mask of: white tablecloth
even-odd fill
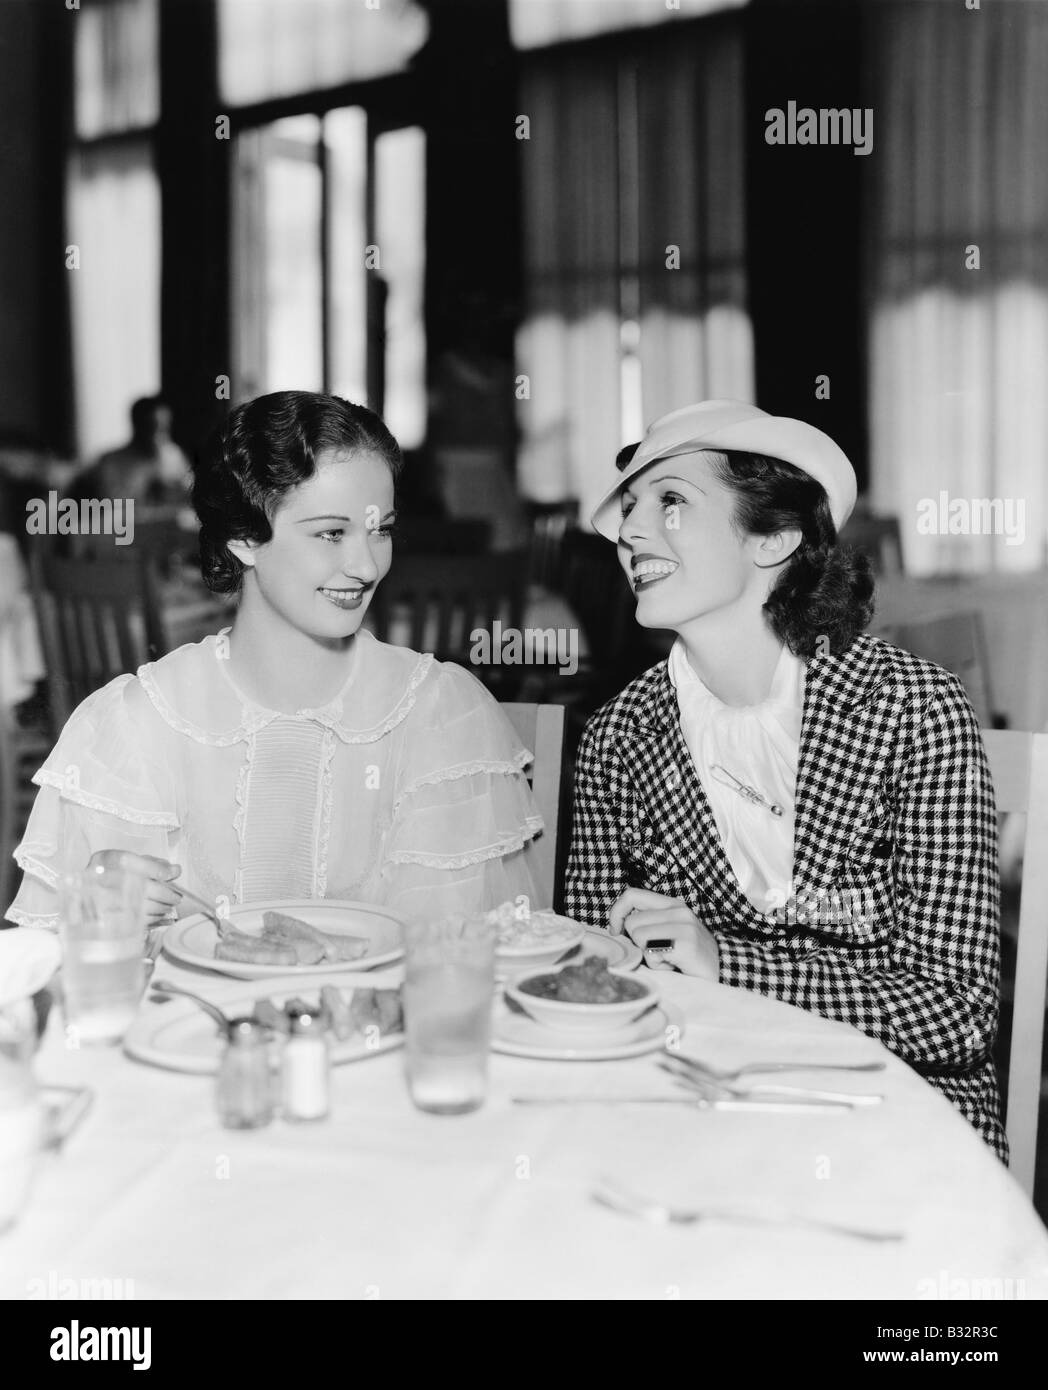
[[[685,1050],[716,1064],[770,1057],[889,1061],[887,1072],[838,1076],[838,1086],[886,1093],[882,1106],[833,1115],[737,1114],[666,1105],[518,1107],[509,1098],[522,1094],[670,1094],[674,1089],[651,1056],[605,1063],[561,1063],[492,1056],[489,1102],[470,1117],[434,1117],[415,1112],[406,1094],[399,1051],[335,1069],[333,1118],[320,1124],[230,1133],[216,1122],[211,1079],[154,1070],[111,1049],[66,1051],[56,1018],[37,1061],[41,1080],[94,1087],[95,1105],[61,1154],[48,1157],[21,1222],[0,1244],[0,1297],[16,1299],[65,1279],[123,1280],[137,1298],[767,1298],[955,1297],[974,1284],[1026,1299],[1048,1295],[1048,1235],[1015,1182],[953,1108],[904,1065],[855,1031],[749,993],[662,973],[650,976],[687,1018]],[[686,1203],[746,1203],[907,1232],[904,1244],[880,1246],[794,1227],[768,1228],[716,1221],[694,1226],[656,1227],[602,1209],[588,1197],[597,1177],[606,1174],[653,1196]],[[165,964],[160,972],[185,979],[187,974]]]

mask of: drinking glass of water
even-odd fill
[[[134,1017],[145,985],[144,959],[146,938],[145,877],[121,868],[96,867],[62,880],[59,927],[63,956],[61,976],[67,1039],[71,1045],[120,1042]]]
[[[458,917],[436,921],[412,920],[405,925],[405,980],[403,990],[407,1081],[412,1100],[418,1109],[437,1114],[464,1114],[479,1108],[485,1099],[494,983],[495,926],[485,921]]]

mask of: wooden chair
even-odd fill
[[[1018,940],[1013,999],[1013,1015],[1007,1081],[1006,1128],[1011,1149],[1011,1170],[1028,1195],[1032,1196],[1035,1178],[1048,962],[1048,734],[987,730],[983,734],[999,811],[1026,814],[1024,866],[1020,900]]]
[[[153,571],[148,563],[125,560],[63,559],[50,556],[32,557],[31,580],[43,648],[53,730],[56,737],[72,712],[81,701],[119,674],[132,671],[167,651]]]
[[[903,560],[899,518],[892,516],[875,516],[868,513],[856,512],[848,519],[840,534],[840,542],[852,545],[869,557],[875,574],[903,573]]]
[[[558,592],[563,582],[564,558],[564,543],[568,532],[577,526],[578,499],[568,499],[561,502],[548,504],[533,502],[526,503],[530,526],[530,543],[529,582]]]
[[[544,900],[538,906],[549,907],[554,903],[557,880],[556,876],[564,732],[564,710],[562,706],[547,704],[503,703],[501,707],[509,718],[522,742],[535,755],[529,774],[534,797],[545,826],[543,833],[531,843],[532,867],[537,887]]]
[[[369,625],[379,639],[434,654],[439,658],[466,665],[495,690],[508,692],[519,684],[521,669],[475,661],[473,632],[479,630],[489,635],[488,648],[495,648],[495,621],[501,622],[501,632],[522,629],[525,595],[525,558],[519,551],[470,555],[409,555],[396,558],[390,572],[379,586],[369,612]]]
[[[990,669],[981,614],[965,611],[907,622],[885,630],[888,639],[900,647],[937,664],[960,677],[970,698],[980,724],[986,728],[995,724],[989,674]]]

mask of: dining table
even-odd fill
[[[102,1286],[136,1299],[644,1299],[1033,1299],[1048,1296],[1048,1233],[1019,1185],[953,1106],[896,1056],[854,1029],[757,994],[641,965],[671,1023],[654,1052],[610,1060],[552,1060],[493,1052],[486,1101],[470,1115],[433,1115],[415,1109],[405,1084],[403,1050],[382,1051],[333,1068],[330,1118],[240,1131],[220,1126],[213,1078],[150,1066],[114,1046],[67,1047],[60,1011],[54,1008],[34,1063],[40,1085],[90,1088],[92,1105],[60,1150],[47,1153],[19,1222],[0,1241],[0,1298],[28,1299],[49,1288]],[[796,1064],[796,1071],[744,1082],[776,1081],[883,1099],[825,1112],[704,1108],[660,1066],[664,1049],[722,1069],[771,1060]],[[607,1183],[658,1204],[709,1213],[688,1224],[627,1214],[593,1200]],[[231,982],[161,957],[154,975],[218,1000]],[[819,1073],[811,1064],[870,1064],[883,1070]],[[874,1240],[821,1227],[824,1222],[895,1238]],[[396,982],[400,965],[374,972],[376,981]],[[174,1005],[145,1000],[139,1009],[160,1012]]]

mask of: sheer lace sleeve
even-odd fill
[[[531,760],[496,701],[475,678],[461,668],[448,664],[438,667],[406,725],[399,761],[391,828],[386,838],[383,869],[383,898],[388,905],[408,914],[477,913],[524,894],[535,908],[547,906],[536,893],[527,846],[543,827],[523,771]]]
[[[57,887],[62,874],[82,869],[95,851],[112,848],[169,858],[179,824],[172,776],[159,757],[164,733],[134,675],[121,676],[85,700],[71,716],[53,750],[33,779],[39,789],[22,842],[14,852],[24,877],[18,895],[5,916],[21,926],[57,927]]]

